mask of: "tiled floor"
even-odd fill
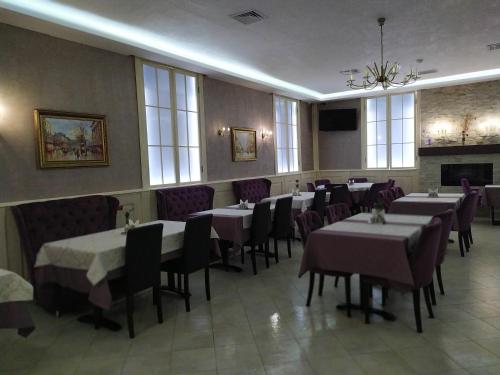
[[[365,325],[360,314],[355,312],[351,320],[335,308],[336,303],[344,301],[343,286],[335,290],[332,279],[327,279],[324,297],[314,297],[310,308],[305,307],[308,276],[298,280],[297,274],[303,245],[295,241],[292,260],[286,257],[285,246],[281,245],[281,263],[265,270],[263,259],[259,259],[259,275],[252,276],[248,259],[244,273],[238,274],[212,270],[212,302],[205,302],[201,273],[193,278],[192,313],[185,313],[183,300],[164,295],[165,323],[157,325],[150,295],[143,296],[137,304],[136,319],[136,338],[130,341],[126,328],[119,332],[99,331],[75,321],[75,316],[65,316],[58,319],[34,307],[32,312],[38,329],[26,340],[9,331],[0,331],[0,374],[92,375],[191,374],[269,374],[326,374],[359,375],[368,374],[485,375],[500,374],[500,229],[480,220],[474,227],[475,243],[466,258],[460,258],[457,243],[450,245],[449,254],[443,268],[446,296],[438,296],[438,305],[435,309],[436,320],[424,319],[424,334],[415,333],[411,296],[392,291],[387,309],[397,314],[397,322],[385,322],[375,318],[371,325]],[[125,325],[123,305],[118,305],[109,315]],[[353,300],[359,299],[354,285]]]

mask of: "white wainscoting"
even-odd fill
[[[19,236],[12,212],[10,207],[19,204],[28,202],[12,202],[0,204],[0,268],[8,269],[23,275],[27,275],[25,261],[20,246]],[[121,204],[127,209],[133,208],[133,218],[142,222],[154,220],[157,218],[157,214],[155,192],[152,188],[150,189],[138,190],[118,192],[104,192],[101,194],[112,195],[119,199]],[[276,195],[290,192],[294,186],[297,179],[300,181],[301,189],[305,190],[306,182],[314,181],[318,174],[314,171],[301,172],[303,173],[272,176],[263,176],[272,180],[271,194]],[[214,207],[223,207],[235,203],[232,187],[232,180],[205,183],[215,189],[214,202]],[[117,220],[117,226],[124,226],[124,215],[118,211]],[[66,198],[64,197],[59,197],[54,199]],[[43,198],[36,201],[43,201]]]

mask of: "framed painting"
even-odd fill
[[[72,167],[103,166],[109,166],[106,121],[105,116],[99,115],[72,113],[36,109],[34,113],[35,124],[38,142],[39,168]]]
[[[231,128],[232,140],[232,158],[234,162],[241,161],[253,161],[257,159],[256,134],[256,130],[252,129],[242,128]]]

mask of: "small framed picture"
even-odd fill
[[[252,129],[244,128],[231,128],[232,140],[232,158],[234,162],[241,161],[252,161],[257,160],[256,133],[256,130]]]
[[[104,115],[83,114],[36,109],[34,113],[39,152],[38,152],[40,168],[72,167],[109,166],[106,120]]]

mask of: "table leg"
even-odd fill
[[[85,314],[77,318],[78,321],[85,324],[89,324],[93,325],[97,329],[103,327],[112,331],[117,331],[121,330],[121,325],[118,323],[102,316],[102,308],[94,306],[94,313]]]
[[[210,268],[219,269],[221,269],[227,272],[231,271],[236,272],[241,272],[244,270],[240,267],[236,266],[229,263],[229,256],[228,252],[229,246],[229,242],[227,241],[222,240],[221,242],[220,240],[220,249],[222,257],[222,262],[210,264]]]
[[[500,220],[495,220],[495,209],[492,205],[492,207],[490,207],[491,219],[491,224],[494,225],[500,225]]]

